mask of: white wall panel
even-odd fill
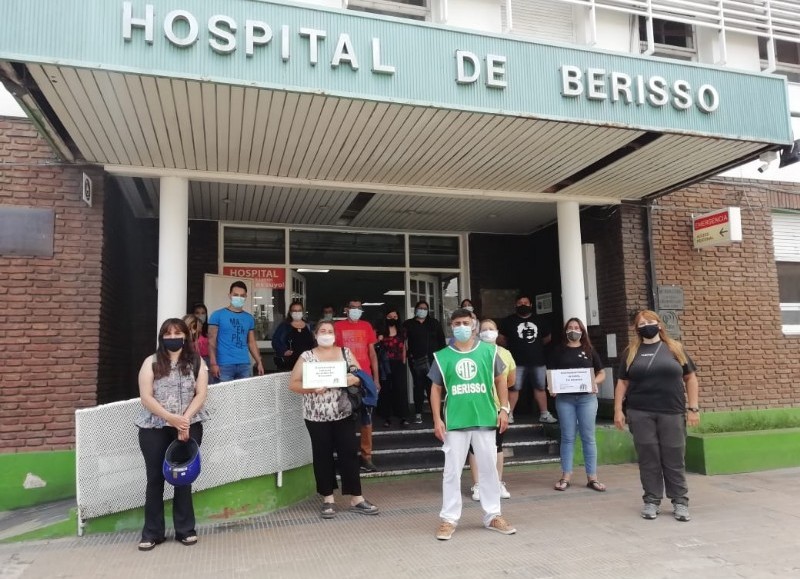
[[[502,32],[502,27],[500,3],[498,0],[448,0],[447,25],[462,28],[498,33]]]
[[[800,214],[776,213],[773,216],[773,229],[775,260],[787,262],[800,262]]]
[[[572,5],[549,0],[512,0],[512,35],[539,40],[571,43],[575,43],[575,29]]]

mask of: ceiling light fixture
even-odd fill
[[[384,294],[382,295],[389,296],[398,296],[405,295],[405,291],[403,290],[391,290],[384,292]]]
[[[300,268],[296,270],[299,273],[327,273],[331,270],[327,269],[323,269],[305,268]]]

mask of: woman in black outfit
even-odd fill
[[[378,406],[378,414],[384,418],[384,427],[390,427],[392,416],[398,418],[402,427],[408,426],[407,414],[408,410],[405,341],[405,332],[400,322],[398,308],[390,308],[386,313],[382,326],[378,331],[378,342],[381,389]]]
[[[278,327],[273,335],[272,342],[276,357],[276,364],[279,370],[288,371],[292,370],[297,360],[303,352],[311,349],[315,346],[315,342],[312,325],[304,319],[305,315],[302,301],[295,300],[290,306],[285,319]]]

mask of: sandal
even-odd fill
[[[571,486],[570,481],[566,479],[562,478],[554,485],[554,489],[558,491],[564,491]]]
[[[149,551],[155,548],[159,544],[163,543],[165,541],[163,540],[142,540],[138,545],[138,551]]]
[[[351,505],[349,510],[355,512],[366,515],[376,515],[379,511],[378,507],[372,504],[365,500],[364,500],[356,505]]]
[[[185,537],[179,538],[175,538],[184,545],[187,546],[192,546],[196,544],[197,544],[198,539],[197,535],[190,535]]]
[[[320,516],[324,519],[333,519],[336,515],[336,507],[335,503],[331,503],[323,502],[321,506]]]
[[[605,492],[606,488],[604,484],[600,483],[599,481],[595,479],[596,480],[590,480],[588,481],[586,486],[589,488],[598,492]]]

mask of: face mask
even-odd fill
[[[496,342],[498,335],[498,330],[485,330],[480,332],[479,336],[482,341],[492,343]]]
[[[317,344],[324,347],[328,347],[333,345],[335,341],[335,335],[331,334],[321,334],[317,336]]]
[[[566,335],[569,341],[579,341],[582,335],[582,332],[573,330],[567,332]]]
[[[232,296],[230,299],[231,306],[235,308],[242,308],[245,304],[246,298],[242,296]]]
[[[643,326],[637,328],[637,331],[640,336],[645,339],[651,339],[655,337],[659,333],[659,329],[657,324],[651,324]]]
[[[388,326],[396,326],[398,322],[398,320],[396,319],[387,319],[386,322]]]
[[[325,314],[323,314],[322,320],[328,321],[332,321],[333,319],[333,314],[327,313]]]
[[[292,320],[295,321],[301,321],[303,318],[303,312],[299,312],[293,311],[294,312],[290,312]]]
[[[348,311],[348,316],[350,320],[354,321],[358,321],[361,317],[363,312],[361,309],[355,308],[350,308]]]
[[[516,310],[517,314],[524,317],[530,315],[532,312],[532,307],[529,305],[521,305],[516,307]]]
[[[184,338],[163,338],[162,341],[166,349],[171,352],[176,352],[182,349],[184,345]]]
[[[196,316],[201,323],[204,324],[205,324],[207,317],[205,314],[198,314]]]
[[[428,314],[428,310],[426,309],[416,309],[415,311],[415,315],[417,318],[424,319],[426,318]]]
[[[474,307],[472,306],[464,306],[464,309],[472,313],[474,311]]]
[[[472,335],[472,326],[467,326],[460,325],[453,328],[453,334],[457,342],[464,342],[470,339]]]

